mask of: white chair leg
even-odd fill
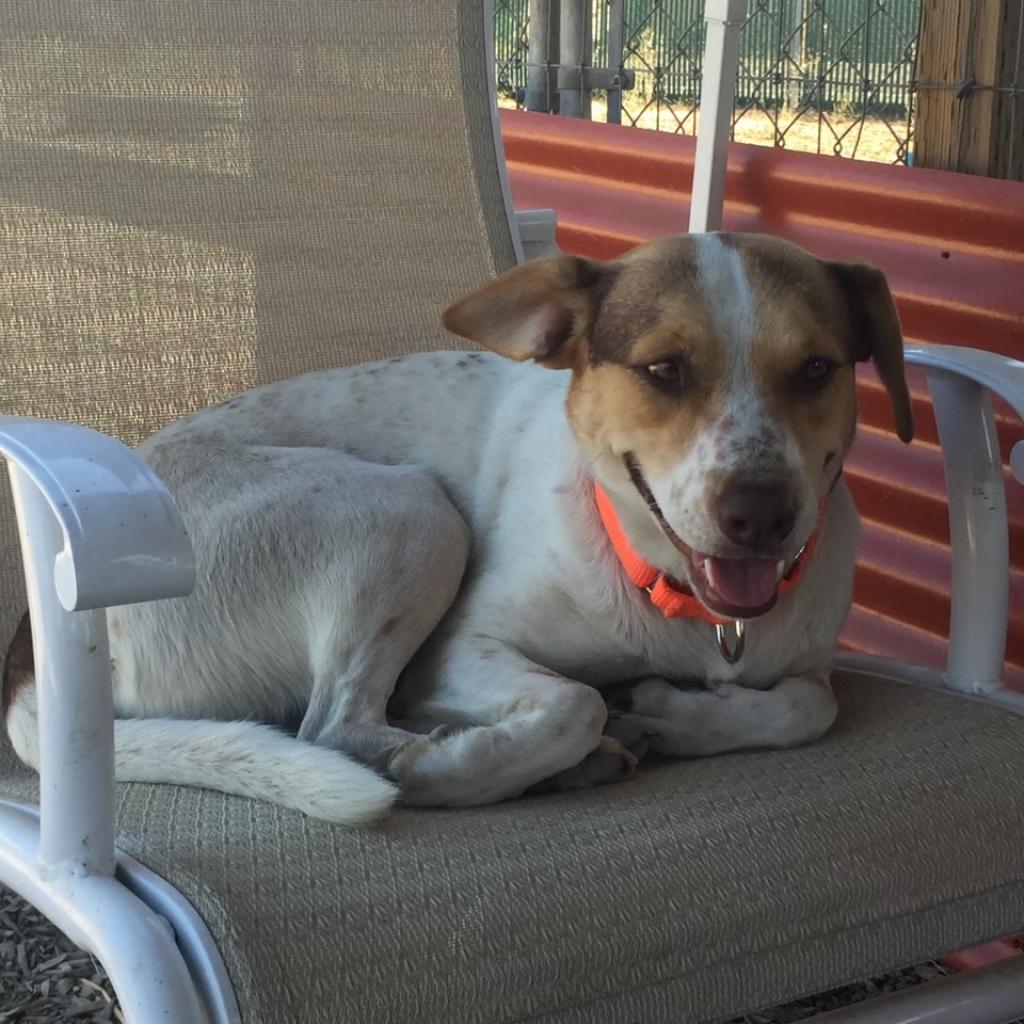
[[[98,958],[109,975],[128,1024],[153,1024],[164,1021],[176,1024],[203,1024],[208,1020],[170,924],[110,875],[82,873],[69,863],[46,867],[40,861],[40,829],[35,816],[12,804],[0,802],[0,880],[34,905],[75,943]]]
[[[241,1019],[232,984],[218,949],[204,922],[185,897],[168,882],[132,858],[116,850],[116,875],[109,881],[122,890],[118,902],[128,915],[140,914],[154,918],[173,935],[173,952],[162,943],[159,955],[182,961],[202,1008],[202,1015],[197,1019],[205,1024],[240,1024]],[[110,974],[119,1000],[123,997],[115,973],[107,964],[105,954],[85,945],[64,926],[63,919],[51,913],[53,904],[62,898],[56,890],[42,902],[38,896],[39,886],[50,884],[32,857],[32,836],[38,848],[39,811],[35,806],[0,799],[0,882],[17,891],[81,945],[96,954]],[[187,1023],[191,1018],[166,1018]],[[17,843],[12,840],[14,833],[22,838]]]
[[[936,979],[925,984],[810,1018],[807,1024],[1003,1024],[1024,1015],[1024,956],[1018,956],[964,973]]]

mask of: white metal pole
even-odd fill
[[[1012,1020],[1024,1012],[1024,957],[1016,956],[963,973],[937,978],[927,983],[810,1018],[807,1024],[955,1024],[994,1024]]]
[[[689,229],[691,233],[720,230],[724,201],[729,139],[735,98],[735,84],[738,67],[740,32],[746,17],[747,0],[707,0],[705,14],[707,32],[704,56],[700,117],[693,181]]]
[[[60,605],[55,582],[55,564],[64,547],[63,533],[46,498],[31,477],[12,460],[9,469],[20,534],[34,642],[39,746],[40,806],[40,855],[42,871],[63,866],[94,875],[114,874],[114,791],[113,712],[110,662],[105,611],[99,610],[68,612]]]

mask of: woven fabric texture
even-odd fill
[[[487,83],[482,5],[476,0],[418,3],[401,0],[97,0],[35,0],[1,6],[0,215],[0,413],[74,420],[134,443],[182,415],[253,385],[335,365],[456,344],[439,325],[444,305],[515,262],[499,180]],[[6,474],[0,474],[0,641],[5,645],[25,604]]]
[[[198,790],[136,784],[119,787],[120,847],[175,883],[200,911],[222,949],[248,1023],[365,1024],[372,1022],[491,1024],[526,1021],[566,1024],[685,1024],[716,1019],[953,950],[1024,926],[1024,719],[963,699],[861,678],[840,683],[841,717],[824,741],[795,751],[738,755],[650,766],[630,782],[591,791],[529,798],[496,807],[448,812],[400,810],[381,828],[363,834],[329,826],[268,805]],[[0,751],[0,791],[33,800],[35,776],[14,766]]]

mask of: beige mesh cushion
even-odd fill
[[[736,755],[650,767],[629,783],[475,810],[398,812],[380,830],[357,834],[241,798],[179,788],[133,785],[119,789],[120,846],[175,883],[202,913],[221,947],[247,1022],[329,1024],[402,1021],[410,1024],[532,1022],[680,1024],[714,1019],[1024,929],[1024,719],[967,700],[861,678],[840,684],[841,720],[825,741],[796,751]],[[34,795],[34,777],[22,772],[8,787],[27,799]]]
[[[498,178],[487,84],[483,10],[479,0],[231,0],[36,0],[0,5],[0,392],[0,412],[81,421],[133,443],[187,412],[260,382],[359,360],[454,344],[439,327],[444,304],[513,263],[512,243]],[[5,645],[24,602],[5,475],[0,472],[0,643]]]

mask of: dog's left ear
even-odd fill
[[[890,397],[897,433],[902,441],[910,442],[914,435],[914,421],[911,400],[905,377],[902,333],[899,318],[886,278],[882,272],[868,265],[833,263],[828,265],[835,276],[845,300],[847,320],[849,324],[851,352],[856,361],[871,360]]]
[[[551,368],[562,369],[572,366],[578,345],[586,335],[615,272],[614,265],[568,255],[525,263],[452,304],[443,314],[443,324],[450,332],[478,343],[506,357],[519,361],[533,359]]]

